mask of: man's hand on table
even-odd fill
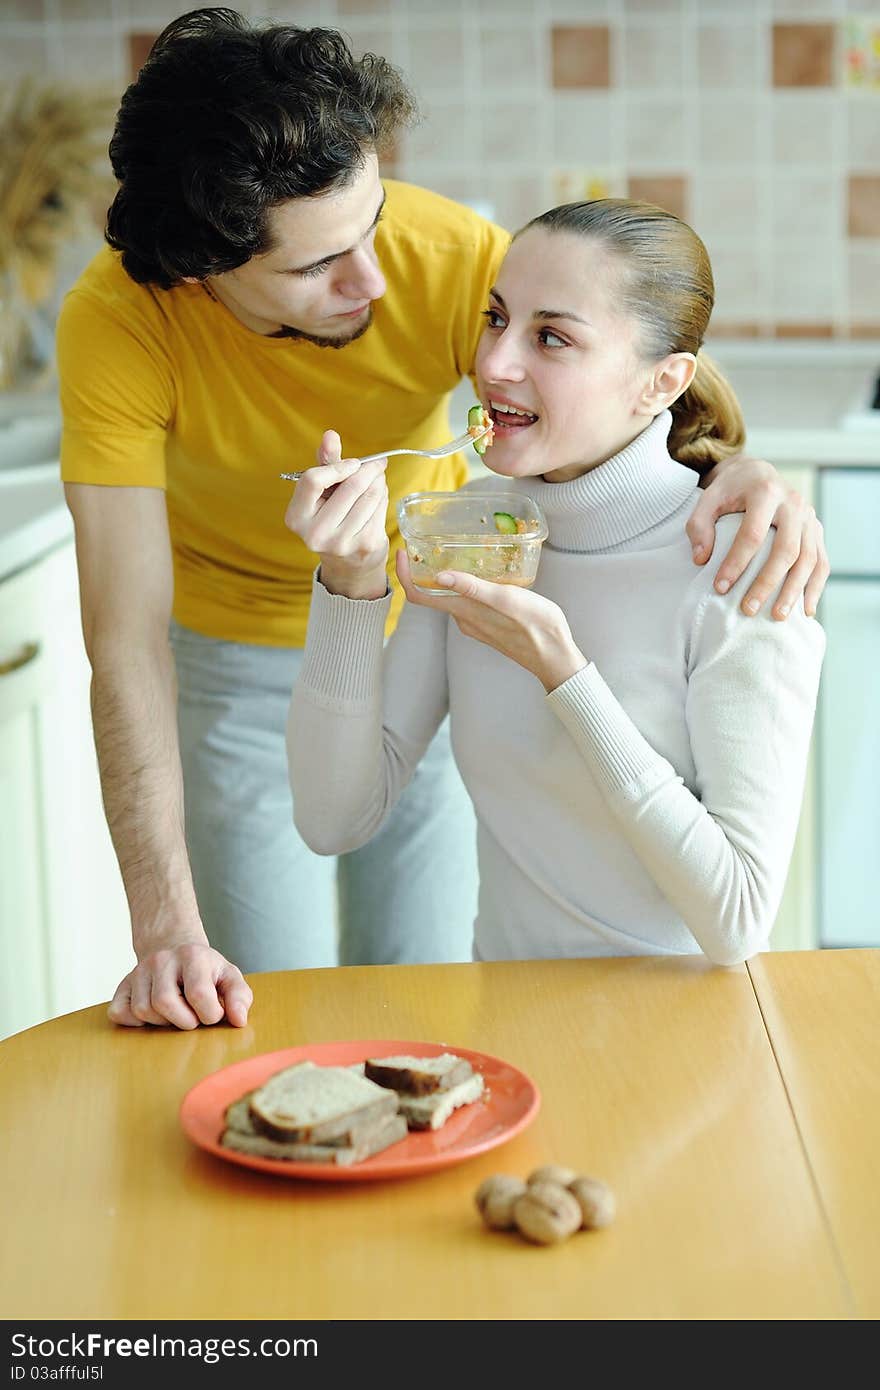
[[[779,591],[771,613],[776,620],[785,620],[803,593],[805,613],[813,617],[830,571],[822,525],[813,509],[768,462],[739,455],[707,474],[708,482],[686,526],[696,564],[705,564],[711,557],[715,539],[715,523],[720,515],[745,512],[732,546],[720,565],[715,582],[716,591],[724,593],[739,579],[765,539],[771,526],[777,530],[769,557],[740,604],[747,617],[756,614],[771,595]]]
[[[253,995],[240,970],[207,943],[190,942],[156,950],[140,959],[138,965],[120,982],[108,1010],[109,1021],[122,1026],[169,1025],[186,1030],[220,1022],[224,1017],[235,1027],[245,1027]]]

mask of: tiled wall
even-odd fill
[[[387,171],[481,206],[511,228],[556,202],[608,192],[652,199],[688,217],[709,246],[717,282],[714,333],[752,337],[880,337],[880,2],[876,0],[300,0],[269,0],[238,5],[253,16],[342,28],[358,48],[384,53],[410,75],[426,119],[402,144]],[[188,6],[185,0],[0,0],[0,83],[29,70],[81,81],[104,79],[122,89],[163,23]]]

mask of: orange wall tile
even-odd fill
[[[816,87],[833,85],[834,25],[827,24],[791,23],[773,25],[772,40],[773,81],[774,87]]]
[[[848,229],[850,237],[861,237],[880,238],[880,175],[851,175],[848,181]]]
[[[584,88],[606,88],[610,86],[610,33],[608,25],[596,26],[554,26],[552,30],[552,86],[557,89]]]
[[[649,176],[631,176],[628,181],[628,197],[652,203],[686,220],[688,216],[689,188],[687,177],[680,175],[653,175]]]

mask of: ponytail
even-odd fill
[[[668,445],[670,454],[682,463],[701,473],[710,470],[716,463],[742,450],[745,440],[745,428],[741,409],[732,387],[713,361],[701,349],[696,358],[696,371],[690,386],[671,406],[673,419]]]

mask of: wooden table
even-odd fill
[[[749,970],[819,1196],[830,1226],[856,1313],[871,1320],[880,1317],[880,950],[843,950],[764,955],[749,963]]]
[[[1,1303],[5,1319],[417,1319],[832,1319],[877,1315],[879,1262],[877,1009],[880,951],[770,955],[745,968],[716,969],[702,959],[645,958],[321,970],[254,975],[255,1003],[247,1029],[113,1030],[100,1006],[52,1021],[0,1043]],[[284,1046],[361,1037],[439,1041],[503,1056],[533,1077],[544,1097],[537,1120],[507,1145],[454,1167],[404,1181],[338,1184],[285,1180],[233,1166],[192,1146],[177,1125],[179,1101],[196,1080],[231,1062]],[[483,1229],[473,1204],[474,1189],[490,1172],[526,1173],[551,1160],[606,1178],[617,1192],[620,1215],[613,1226],[548,1249]]]

